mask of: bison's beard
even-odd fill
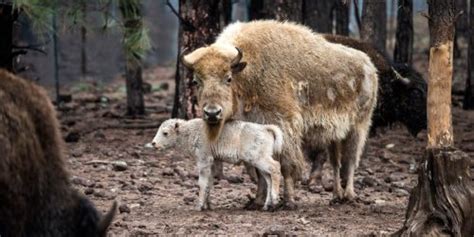
[[[224,120],[220,120],[216,123],[207,123],[206,121],[206,129],[207,135],[210,141],[215,141],[218,139],[224,125]]]

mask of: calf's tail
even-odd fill
[[[276,154],[280,154],[282,150],[283,142],[283,133],[279,127],[275,125],[265,125],[266,130],[273,134],[274,139],[273,148],[273,153]]]

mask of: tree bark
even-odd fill
[[[126,52],[126,82],[127,104],[127,115],[132,116],[143,115],[145,112],[143,92],[142,68],[140,59],[136,58]],[[143,17],[141,11],[141,6],[139,2],[126,0],[118,1],[120,10],[124,19],[124,40],[131,36],[128,34],[136,34],[135,30],[141,28],[143,23]]]
[[[397,23],[396,38],[394,53],[394,61],[397,63],[405,63],[411,65],[412,61],[413,47],[413,0],[399,0],[398,4]]]
[[[288,21],[299,22],[299,23],[303,22],[303,0],[263,0],[264,5],[263,7],[265,15],[265,18],[275,19],[281,21]],[[322,1],[316,1],[319,2],[324,2]]]
[[[469,32],[468,37],[469,35],[468,57],[468,76],[466,81],[466,85],[464,99],[463,108],[467,110],[474,110],[474,1],[472,0],[471,0],[470,9],[470,23]]]
[[[470,157],[463,152],[453,148],[453,132],[451,118],[451,93],[453,44],[455,19],[454,0],[429,0],[430,56],[427,106],[428,114],[428,143],[427,150],[420,166],[417,186],[412,191],[407,209],[405,223],[401,230],[394,235],[398,236],[472,236],[474,232],[474,189],[470,175]]]
[[[333,18],[334,14],[333,14],[335,7],[335,1],[343,1],[341,0],[329,0],[321,1],[307,0],[303,0],[304,7],[303,8],[303,13],[302,20],[304,24],[308,26],[315,31],[321,33],[333,33]]]
[[[13,30],[13,26],[14,16],[13,18],[12,4],[2,3],[0,6],[0,36],[1,34],[0,41],[0,68],[3,68],[9,71],[13,71],[12,44]]]
[[[461,51],[459,47],[459,39],[462,38],[467,39],[469,35],[468,36],[469,31],[468,26],[468,16],[469,14],[467,0],[455,0],[455,14],[461,14],[457,17],[455,26],[456,28],[455,32],[454,49],[454,54],[455,58],[458,58],[462,56]]]
[[[187,48],[191,51],[197,48],[205,46],[207,44],[212,44],[221,29],[219,20],[221,15],[219,11],[219,0],[179,0],[179,14],[182,21],[180,22],[179,39],[178,45],[180,49]],[[197,117],[199,114],[197,105],[197,101],[194,89],[191,82],[192,78],[192,73],[184,67],[179,60],[177,62],[176,85],[179,98],[175,98],[173,112],[173,116],[187,119]]]
[[[336,0],[336,6],[335,10],[336,20],[336,34],[339,35],[343,35],[348,36],[349,34],[350,12],[350,7],[351,1],[349,0]]]
[[[250,0],[250,3],[248,9],[249,20],[254,20],[263,19],[267,16],[266,15],[264,11],[264,1],[262,0]]]
[[[383,52],[386,52],[387,17],[386,10],[386,0],[365,0],[363,3],[362,17],[362,21],[361,38],[362,40],[370,43]]]
[[[87,51],[86,47],[87,47],[86,43],[87,39],[87,30],[85,26],[87,19],[87,4],[86,0],[81,0],[81,5],[83,17],[83,21],[80,29],[81,31],[81,75],[84,79],[87,75]]]
[[[220,20],[222,28],[231,23],[232,21],[232,0],[222,0],[220,3],[220,9],[221,15]]]

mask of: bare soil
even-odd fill
[[[179,234],[188,235],[259,235],[267,233],[293,235],[337,236],[377,236],[394,232],[402,225],[410,189],[416,184],[417,164],[423,155],[426,142],[426,133],[421,133],[415,139],[402,127],[395,126],[369,139],[367,150],[357,170],[355,187],[359,200],[353,203],[330,205],[332,174],[329,164],[325,165],[322,184],[312,188],[299,184],[297,188],[298,210],[269,212],[244,210],[245,205],[255,192],[256,186],[245,173],[241,166],[225,165],[225,175],[229,178],[216,181],[211,196],[213,210],[202,212],[196,211],[198,187],[195,160],[184,156],[179,150],[165,153],[159,153],[145,146],[153,137],[160,122],[170,116],[173,89],[172,71],[158,68],[146,73],[145,78],[152,86],[152,91],[146,95],[147,115],[141,118],[132,119],[124,116],[125,106],[123,80],[118,79],[105,89],[99,89],[95,86],[88,88],[69,88],[74,92],[72,102],[64,104],[59,114],[64,135],[68,141],[66,150],[71,178],[75,187],[92,199],[101,210],[106,211],[116,199],[119,204],[119,210],[110,230],[109,236],[149,236]],[[454,121],[456,146],[474,156],[474,112],[468,112],[454,106]]]

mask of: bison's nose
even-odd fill
[[[221,114],[222,110],[220,107],[216,106],[205,106],[203,110],[204,112],[204,119],[209,123],[217,123],[221,118]]]

